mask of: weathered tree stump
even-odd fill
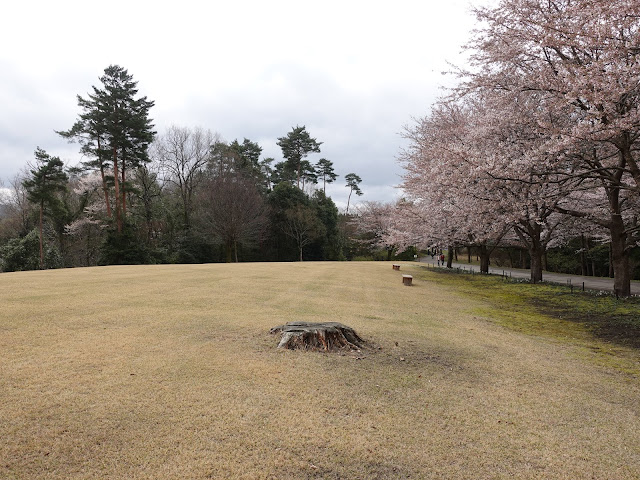
[[[288,322],[290,323],[275,327],[270,330],[270,334],[282,333],[282,337],[277,348],[330,351],[347,349],[352,350],[358,350],[363,347],[364,342],[356,333],[352,328],[337,322],[323,322],[319,323],[299,322]]]

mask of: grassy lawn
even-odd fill
[[[489,283],[478,276],[444,275],[405,263],[397,273],[388,262],[109,267],[0,274],[0,479],[195,478],[297,479],[302,478],[354,479],[449,478],[453,479],[518,478],[571,479],[588,478],[625,479],[640,478],[640,356],[634,342],[603,335],[590,323],[564,317],[591,307],[539,301]],[[360,353],[340,354],[276,350],[278,339],[268,334],[269,328],[292,320],[344,322],[372,344]],[[400,274],[413,273],[414,287],[402,286]],[[608,317],[604,307],[591,316]]]

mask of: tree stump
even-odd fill
[[[323,322],[319,323],[299,322],[288,322],[290,323],[275,327],[270,330],[270,334],[282,333],[282,337],[277,348],[316,350],[327,351],[348,349],[351,350],[358,350],[363,347],[364,342],[356,333],[352,328],[337,322]]]
[[[410,275],[403,275],[403,284],[406,286],[411,286],[413,277]]]
[[[392,266],[393,270],[400,270],[400,265],[398,264],[393,264]]]

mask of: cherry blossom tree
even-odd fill
[[[363,238],[362,242],[367,243],[373,247],[384,249],[387,253],[387,260],[390,260],[394,250],[399,249],[403,251],[410,246],[414,246],[420,242],[410,236],[409,229],[398,228],[398,222],[401,217],[402,205],[405,200],[401,200],[396,203],[385,203],[369,201],[359,204],[356,209],[356,215],[351,219],[356,228],[356,232]]]
[[[497,246],[510,227],[510,218],[502,203],[498,203],[489,193],[494,189],[495,180],[487,175],[479,174],[477,161],[478,151],[469,137],[473,124],[472,109],[467,105],[444,101],[435,105],[430,115],[418,120],[416,126],[405,128],[405,136],[410,142],[408,147],[401,153],[400,160],[406,171],[402,187],[411,203],[404,216],[407,228],[413,223],[413,229],[422,229],[429,244],[447,245],[452,253],[454,245],[468,245],[472,243],[480,246],[482,258],[481,271],[488,271],[488,261],[491,250]],[[447,262],[450,267],[452,258]]]
[[[490,186],[484,195],[484,199],[499,206],[520,242],[527,248],[531,261],[531,282],[542,281],[543,258],[548,246],[554,239],[554,235],[565,220],[558,212],[558,205],[581,183],[580,179],[550,170],[546,167],[557,158],[540,147],[549,140],[544,131],[537,129],[534,113],[540,108],[540,98],[536,95],[522,95],[512,102],[504,105],[494,92],[484,93],[481,98],[473,98],[471,119],[472,125],[467,134],[467,141],[473,143],[474,151],[469,161],[474,163],[474,175],[491,178]]]
[[[457,93],[491,92],[501,99],[503,108],[497,108],[503,114],[507,106],[526,96],[538,98],[538,106],[530,112],[535,118],[535,130],[545,139],[528,155],[539,174],[575,179],[581,183],[581,190],[594,189],[596,197],[606,198],[606,210],[598,210],[598,202],[574,203],[572,208],[558,207],[557,211],[595,222],[609,230],[615,276],[615,289],[621,295],[630,295],[629,247],[633,244],[634,225],[625,220],[624,206],[633,202],[628,191],[639,191],[640,175],[635,151],[640,130],[640,114],[638,107],[640,88],[640,73],[638,40],[640,27],[640,3],[630,0],[614,0],[607,2],[595,2],[587,0],[502,0],[496,6],[476,8],[476,14],[482,26],[475,34],[468,47],[472,52],[472,70],[461,72],[463,81]],[[605,219],[601,212],[608,212]]]
[[[625,164],[618,167],[631,172],[636,184],[640,186],[640,172],[634,152],[634,145],[640,133],[640,112],[638,101],[640,94],[640,66],[639,57],[640,3],[634,0],[612,0],[605,2],[596,2],[589,0],[502,0],[497,7],[481,7],[476,9],[477,18],[485,27],[479,30],[468,46],[473,51],[472,62],[477,70],[464,73],[469,85],[490,87],[512,95],[521,92],[537,92],[545,97],[545,108],[538,111],[539,124],[570,144],[585,140],[610,144],[625,158]],[[549,112],[568,113],[573,121],[569,124],[558,124],[550,120]]]
[[[103,177],[104,173],[109,174],[110,170],[106,168],[101,172],[89,172],[75,179],[73,183],[73,192],[77,199],[81,199],[82,213],[65,226],[64,233],[73,244],[73,250],[75,254],[74,264],[84,266],[96,265],[99,255],[99,248],[103,238],[103,231],[108,225],[107,197],[104,196],[103,185],[104,187]]]

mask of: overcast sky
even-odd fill
[[[323,156],[332,161],[340,178],[328,192],[340,206],[347,202],[343,176],[351,171],[362,177],[363,200],[393,200],[402,171],[395,161],[403,142],[399,132],[415,117],[426,115],[444,85],[451,85],[454,79],[441,73],[449,68],[447,62],[462,64],[461,46],[466,42],[474,23],[469,0],[351,1],[211,1],[149,2],[132,0],[104,2],[23,0],[3,3],[0,60],[0,178],[6,184],[30,160],[37,145],[71,165],[80,162],[79,147],[60,139],[53,131],[69,129],[79,114],[75,95],[85,96],[110,64],[122,65],[138,82],[139,92],[156,102],[150,113],[159,134],[172,124],[185,127],[199,126],[218,132],[225,141],[247,138],[263,146],[263,156],[283,159],[275,142],[297,125],[305,125],[311,136],[322,142],[321,153],[308,157],[313,163]]]

